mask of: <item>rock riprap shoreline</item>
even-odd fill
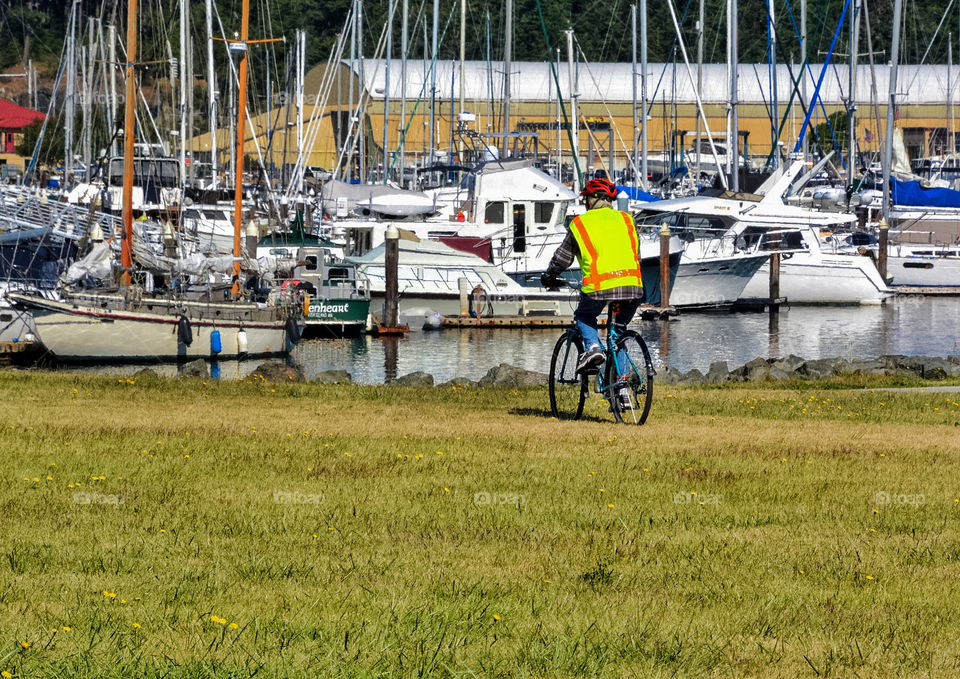
[[[816,380],[845,375],[868,375],[917,378],[934,381],[960,376],[960,355],[943,357],[895,355],[886,355],[871,359],[827,358],[808,360],[793,354],[783,358],[757,358],[730,370],[727,360],[712,363],[706,373],[696,369],[684,372],[668,366],[659,368],[655,383],[666,385],[690,385],[719,384],[729,382],[755,382],[800,379]],[[503,363],[491,369],[479,380],[459,376],[437,385],[433,375],[420,371],[397,377],[386,384],[400,386],[437,387],[529,387],[546,386],[548,382],[547,374]],[[266,381],[299,382],[310,381],[298,368],[275,361],[267,361],[250,374]],[[325,384],[354,384],[353,379],[349,372],[342,370],[330,370],[318,373],[311,381]]]

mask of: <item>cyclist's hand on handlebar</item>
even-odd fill
[[[557,291],[561,287],[562,281],[554,276],[544,271],[540,278],[541,286],[549,290]]]

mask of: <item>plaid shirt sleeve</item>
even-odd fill
[[[579,251],[578,246],[572,232],[568,230],[563,241],[554,254],[546,270],[547,274],[554,277],[558,276],[572,264]]]

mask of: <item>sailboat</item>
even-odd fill
[[[16,307],[32,313],[39,341],[60,361],[156,361],[286,354],[300,338],[304,308],[310,305],[301,292],[278,290],[268,295],[265,302],[246,301],[241,294],[240,277],[245,253],[241,250],[243,151],[246,98],[246,47],[249,19],[249,0],[244,0],[240,56],[234,245],[231,286],[174,282],[179,274],[171,270],[171,284],[166,295],[152,292],[153,278],[135,266],[136,254],[132,199],[135,164],[135,84],[134,67],[137,51],[137,0],[128,0],[127,50],[122,211],[122,230],[109,236],[121,240],[120,284],[83,288],[94,272],[109,281],[116,270],[109,241],[98,244],[62,278],[58,291],[8,292],[7,299]]]

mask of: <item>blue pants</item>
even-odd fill
[[[578,328],[582,336],[585,350],[601,347],[598,332],[598,317],[604,310],[609,301],[593,299],[582,293],[574,317]],[[617,326],[626,326],[632,319],[642,300],[637,298],[630,300],[620,300],[609,302],[617,307],[614,322]]]

